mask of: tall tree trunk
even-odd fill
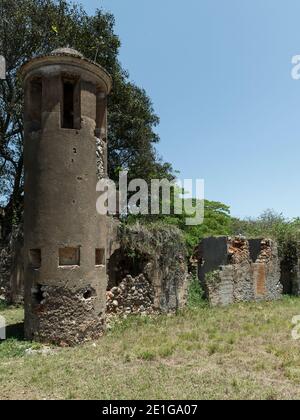
[[[22,184],[23,162],[23,156],[21,156],[18,163],[16,171],[16,175],[14,181],[14,185],[12,194],[8,203],[5,209],[5,216],[3,221],[2,232],[2,237],[4,240],[8,238],[12,231],[14,225],[20,223],[22,218],[22,187],[21,182]]]

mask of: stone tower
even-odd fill
[[[107,96],[111,89],[111,77],[102,67],[86,59],[77,51],[67,48],[53,51],[50,55],[36,58],[24,65],[21,71],[25,92],[25,220],[24,224],[25,244],[25,338],[45,342],[72,345],[99,337],[105,326],[106,286],[106,257],[107,227],[106,218],[96,213],[96,185],[99,177],[105,177],[107,170],[106,144],[107,140]]]

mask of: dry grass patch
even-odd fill
[[[0,399],[204,399],[300,399],[300,343],[291,339],[291,320],[296,315],[300,315],[300,300],[287,298],[279,302],[234,305],[226,308],[209,308],[204,306],[187,310],[173,317],[163,316],[152,319],[139,317],[133,317],[115,326],[107,335],[97,342],[69,349],[60,349],[52,355],[25,356],[26,349],[32,348],[32,344],[22,340],[22,327],[23,313],[21,308],[0,308],[0,314],[8,319],[10,339],[0,345]],[[38,350],[41,345],[33,345]]]

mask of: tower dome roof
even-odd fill
[[[52,55],[58,55],[70,56],[84,59],[84,55],[78,51],[72,48],[66,47],[62,47],[64,48],[59,48],[52,51],[51,54]]]
[[[50,71],[63,71],[70,72],[74,71],[78,72],[90,82],[92,78],[94,82],[108,94],[111,90],[112,86],[112,79],[109,73],[99,64],[85,57],[81,52],[69,47],[64,47],[56,49],[47,55],[38,56],[25,63],[20,70],[20,74],[24,81],[31,74],[45,74]]]

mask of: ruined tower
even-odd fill
[[[105,177],[107,170],[106,146],[107,140],[107,97],[111,88],[111,77],[102,67],[86,59],[77,51],[68,48],[53,51],[50,55],[36,58],[24,65],[21,71],[25,92],[25,220],[24,224],[25,244],[25,334],[27,339],[71,345],[96,338],[102,333],[105,322],[106,288],[106,255],[107,229],[106,218],[96,213],[96,185],[99,177]]]

